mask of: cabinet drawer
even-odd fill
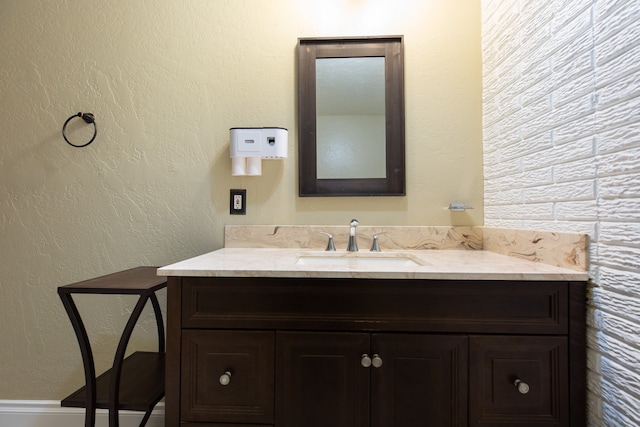
[[[568,349],[566,337],[504,336],[471,336],[470,341],[470,392],[477,397],[470,400],[470,426],[530,426],[568,426]],[[520,391],[516,385],[517,380],[524,382]]]
[[[264,332],[184,330],[182,338],[181,414],[184,421],[213,422],[270,424],[274,422],[274,332]],[[223,385],[222,375],[228,375],[228,384]]]
[[[568,330],[568,282],[507,282],[353,279],[257,278],[182,278],[182,326],[188,328],[243,329],[350,330],[523,334],[565,334]]]

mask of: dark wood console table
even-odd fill
[[[62,407],[86,407],[85,427],[94,427],[96,408],[109,409],[109,427],[118,427],[119,423],[118,410],[145,411],[140,427],[144,426],[157,402],[165,395],[165,344],[164,325],[161,311],[155,292],[167,286],[166,277],[158,277],[156,273],[157,267],[138,267],[131,269],[59,287],[58,293],[70,319],[78,341],[83,361],[86,385],[61,401]],[[140,295],[138,300],[124,329],[115,354],[112,368],[96,378],[94,360],[88,336],[71,294],[101,294]],[[136,352],[125,358],[126,349],[133,330],[148,300],[151,301],[156,318],[158,333],[158,352]]]

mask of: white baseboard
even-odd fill
[[[0,400],[0,427],[84,427],[85,415],[85,408],[69,408],[60,406],[60,401]],[[119,427],[138,427],[143,416],[143,412],[127,411],[119,411]],[[154,409],[146,425],[148,427],[164,427],[164,405],[161,401]],[[96,412],[96,427],[108,427],[108,411],[99,408]]]

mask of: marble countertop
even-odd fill
[[[374,254],[367,250],[351,253],[343,251],[329,252],[319,250],[298,248],[224,248],[157,269],[159,276],[229,277],[297,277],[320,278],[369,278],[402,279],[479,280],[531,280],[554,281],[558,280],[587,281],[588,273],[483,250],[389,250]]]

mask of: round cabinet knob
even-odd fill
[[[219,381],[221,385],[225,386],[229,384],[231,380],[231,377],[232,375],[230,371],[225,371],[225,373],[224,374],[220,376]]]
[[[367,368],[371,366],[372,365],[372,361],[370,357],[365,353],[366,354],[362,354],[361,361],[361,365],[362,367]]]
[[[514,380],[514,384],[519,392],[522,394],[527,394],[530,390],[530,388],[528,384],[524,382],[519,379]]]
[[[374,368],[379,368],[382,366],[383,362],[382,358],[377,354],[374,354],[371,363]]]

